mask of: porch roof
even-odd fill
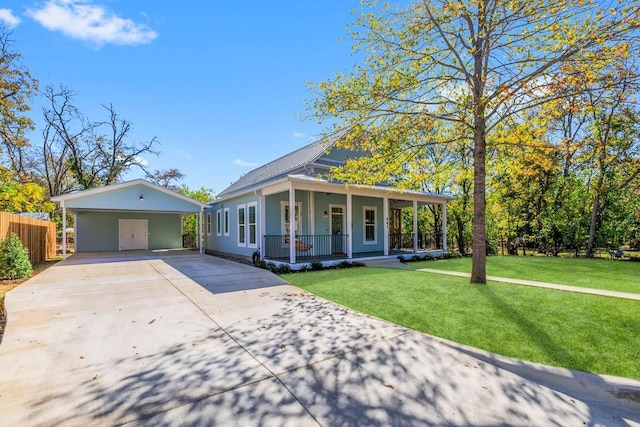
[[[415,199],[427,203],[445,203],[456,198],[446,195],[424,192],[383,185],[364,185],[335,182],[319,177],[315,177],[302,174],[293,174],[270,182],[266,182],[251,189],[252,192],[261,192],[264,196],[290,190],[292,183],[295,189],[303,190],[339,193],[367,196],[381,196],[393,197],[401,200],[405,198],[411,200]],[[223,201],[239,195],[235,194],[217,198],[214,203]]]

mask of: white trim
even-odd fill
[[[62,211],[62,242],[63,260],[66,260],[67,250],[67,246],[66,242],[67,238],[66,225],[67,220],[66,217],[66,207],[63,200],[61,201]],[[74,251],[77,252],[77,242],[74,242]],[[74,238],[77,234],[77,228],[74,228]]]
[[[258,207],[257,202],[251,202],[246,204],[247,209],[246,216],[246,233],[247,235],[245,240],[248,248],[258,248]],[[253,224],[254,230],[254,238],[255,242],[251,244],[251,225]],[[253,206],[254,210],[254,222],[252,223],[250,221],[251,216],[250,214],[250,210]]]
[[[212,216],[211,212],[208,212],[206,215],[206,232],[207,236],[211,236],[212,234]]]
[[[222,209],[217,209],[216,212],[216,236],[221,236],[222,234],[223,227],[222,222],[223,217],[222,213]]]
[[[383,236],[383,255],[388,257],[389,253],[389,198],[384,196],[383,201],[383,229],[384,227]]]
[[[281,208],[280,214],[281,222],[281,235],[288,235],[290,230],[287,230],[285,219],[285,211],[286,207],[288,207],[290,202],[287,200],[280,200]],[[295,206],[297,209],[298,214],[295,219],[295,223],[296,229],[294,230],[296,235],[302,234],[302,209],[303,203],[295,201]],[[289,209],[290,217],[290,223],[292,215],[291,209]],[[285,247],[290,246],[285,242]],[[295,208],[293,214],[295,217]]]
[[[336,204],[329,204],[329,232],[332,237],[333,235],[332,224],[332,219],[333,215],[338,215],[342,216],[341,227],[341,235],[345,235],[346,221],[346,205]],[[335,248],[333,248],[333,236],[330,240],[330,253],[333,254]],[[342,212],[338,213],[334,213],[332,208],[340,208]],[[345,247],[346,248],[342,248],[345,253],[349,249]]]
[[[237,232],[236,241],[238,247],[247,247],[247,238],[246,240],[247,235],[246,231],[247,227],[247,204],[240,204],[236,206],[237,216],[236,228]],[[244,229],[241,233],[241,228],[240,213],[241,209],[243,212],[243,221],[242,225]],[[245,241],[241,243],[241,237]]]
[[[376,245],[377,243],[378,231],[377,233],[378,226],[378,222],[377,207],[373,206],[363,206],[363,214],[362,218],[363,230],[363,245]],[[374,220],[373,224],[367,224],[367,219],[366,215],[367,211],[373,211]],[[373,240],[367,240],[367,227],[373,226],[373,230],[374,238]]]

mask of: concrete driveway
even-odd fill
[[[627,425],[640,422],[640,404],[637,400],[640,383],[527,364],[457,345],[356,313],[301,291],[268,272],[215,257],[188,252],[140,253],[76,255],[36,276],[7,295],[8,324],[0,349],[0,425],[42,426],[61,425],[144,425],[155,426],[200,425],[274,426],[501,425]]]

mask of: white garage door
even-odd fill
[[[119,246],[120,250],[133,250],[148,249],[148,225],[146,219],[119,219]]]

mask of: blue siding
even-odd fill
[[[199,206],[166,193],[141,184],[138,184],[127,187],[83,196],[78,198],[65,201],[65,207],[72,209],[101,209],[124,210],[138,210],[151,211],[200,212]],[[144,200],[139,200],[142,194]]]
[[[79,211],[76,217],[76,252],[119,251],[119,219],[148,219],[148,249],[174,249],[182,247],[181,224],[181,218],[180,214],[158,213]]]
[[[379,198],[354,196],[352,199],[353,218],[353,253],[363,252],[384,251],[384,220],[385,216],[383,212],[383,200]],[[364,243],[364,214],[363,210],[364,206],[372,207],[376,207],[376,222],[375,226],[376,244]]]
[[[212,230],[210,236],[205,235],[206,249],[221,252],[246,256],[251,256],[257,249],[247,246],[238,246],[238,206],[254,202],[257,202],[256,209],[257,243],[258,248],[262,246],[262,235],[260,229],[260,198],[252,194],[244,196],[228,200],[221,203],[212,203],[211,207],[205,210],[205,215],[210,212],[212,216]],[[216,213],[218,209],[222,209],[222,219],[224,222],[224,209],[229,208],[229,236],[224,236],[224,224],[222,224],[222,232],[220,236],[217,235]],[[248,221],[246,225],[248,228]]]

